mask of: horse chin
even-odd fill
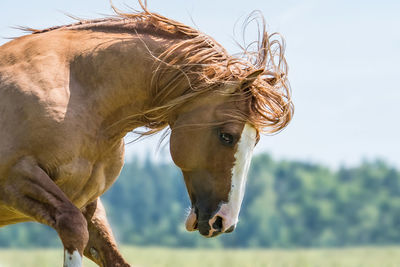
[[[187,217],[185,224],[187,231],[196,231],[198,229],[197,220],[197,216],[194,210],[194,208],[192,208],[188,216]]]

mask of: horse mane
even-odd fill
[[[294,109],[291,97],[291,91],[287,77],[288,71],[285,56],[285,45],[284,40],[279,33],[267,34],[264,18],[259,11],[255,11],[249,15],[245,22],[244,30],[251,22],[256,21],[259,28],[259,40],[247,46],[241,46],[242,52],[233,56],[229,55],[223,47],[209,36],[191,27],[148,10],[146,1],[137,0],[143,10],[130,13],[125,13],[112,6],[116,16],[107,18],[94,20],[81,20],[77,23],[40,30],[28,28],[22,28],[34,34],[38,34],[60,29],[81,30],[79,29],[116,30],[126,29],[137,34],[144,31],[176,38],[180,40],[160,54],[155,56],[149,49],[150,54],[154,57],[156,64],[151,84],[153,91],[153,100],[152,107],[144,112],[128,118],[134,125],[140,115],[141,120],[145,119],[148,131],[140,134],[145,135],[153,134],[167,127],[169,115],[192,99],[196,99],[199,95],[218,91],[226,95],[225,85],[235,85],[235,90],[229,94],[244,96],[249,104],[249,114],[234,112],[230,114],[233,120],[251,123],[259,132],[268,133],[278,132],[288,125],[292,117]],[[165,102],[183,82],[187,83],[187,90],[182,94],[169,101]],[[246,80],[249,74],[253,73],[260,69],[260,74],[247,85]]]

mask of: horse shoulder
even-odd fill
[[[123,139],[118,145],[111,146],[113,148],[100,147],[95,149],[95,153],[98,154],[98,157],[92,158],[82,155],[75,158],[70,162],[58,165],[58,173],[56,183],[66,194],[69,198],[77,207],[81,208],[97,199],[100,196],[114,183],[121,171],[124,161],[124,148]]]

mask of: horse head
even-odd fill
[[[212,237],[222,233],[228,233],[234,230],[238,221],[239,212],[244,195],[247,175],[253,150],[259,138],[258,130],[250,122],[240,118],[250,116],[251,108],[250,86],[262,71],[253,72],[240,82],[227,85],[221,89],[200,98],[185,106],[171,126],[172,131],[170,141],[170,148],[172,157],[176,165],[181,168],[192,206],[186,221],[186,230],[191,231],[198,230],[203,236]]]

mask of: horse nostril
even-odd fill
[[[215,221],[212,226],[214,230],[219,231],[217,232],[221,232],[223,227],[223,221],[222,217],[218,216],[217,217]]]

